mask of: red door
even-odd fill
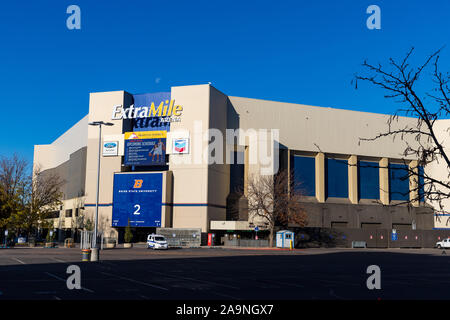
[[[212,233],[208,233],[208,246],[212,246]]]

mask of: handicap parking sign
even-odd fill
[[[395,229],[393,229],[391,235],[391,240],[394,241],[398,240],[398,235]]]

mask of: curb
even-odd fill
[[[288,248],[281,248],[257,247],[243,247],[235,246],[237,247],[231,246],[207,246],[204,248],[215,249],[226,249],[245,250],[261,250],[280,251],[302,251],[305,249],[292,249],[292,250]]]

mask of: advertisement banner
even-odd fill
[[[125,132],[124,136],[125,140],[147,139],[155,139],[164,138],[164,140],[167,136],[167,132],[165,131],[139,131],[137,132]]]
[[[166,149],[166,138],[167,134],[166,131],[144,131],[140,132],[125,132],[125,152],[124,165],[135,166],[165,165],[166,161],[165,159]]]
[[[176,138],[171,141],[173,141],[172,152],[174,154],[185,154],[189,153],[189,138]]]
[[[128,220],[131,227],[161,227],[162,191],[163,178],[162,173],[137,173],[135,174],[121,173],[114,174],[113,201],[112,227],[124,227],[128,225]]]
[[[103,144],[103,150],[102,154],[104,157],[109,156],[117,156],[118,154],[118,141],[104,141]]]

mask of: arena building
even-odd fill
[[[410,206],[397,204],[414,197],[417,191],[412,180],[402,179],[398,169],[408,166],[437,175],[446,174],[447,169],[438,163],[422,168],[414,157],[402,157],[406,141],[389,138],[361,142],[360,138],[369,138],[387,130],[388,115],[228,96],[208,84],[172,87],[170,92],[146,94],[131,94],[125,91],[90,93],[89,113],[51,144],[34,146],[34,165],[44,171],[56,172],[65,180],[63,205],[54,214],[55,226],[69,236],[84,226],[88,219],[92,221],[96,204],[98,158],[100,153],[99,190],[99,230],[109,237],[121,239],[124,227],[130,224],[138,234],[144,235],[158,228],[200,228],[202,233],[213,232],[219,234],[265,228],[265,223],[246,214],[246,188],[249,177],[262,174],[272,174],[282,169],[293,170],[295,179],[301,184],[309,228],[388,229],[430,230],[448,227],[447,213],[433,209],[433,204],[416,201]],[[443,139],[448,137],[449,120],[442,120],[437,124]],[[407,117],[399,119],[399,126],[417,121]],[[101,128],[88,124],[99,121],[112,124]],[[244,190],[244,195],[238,194],[235,190]]]

